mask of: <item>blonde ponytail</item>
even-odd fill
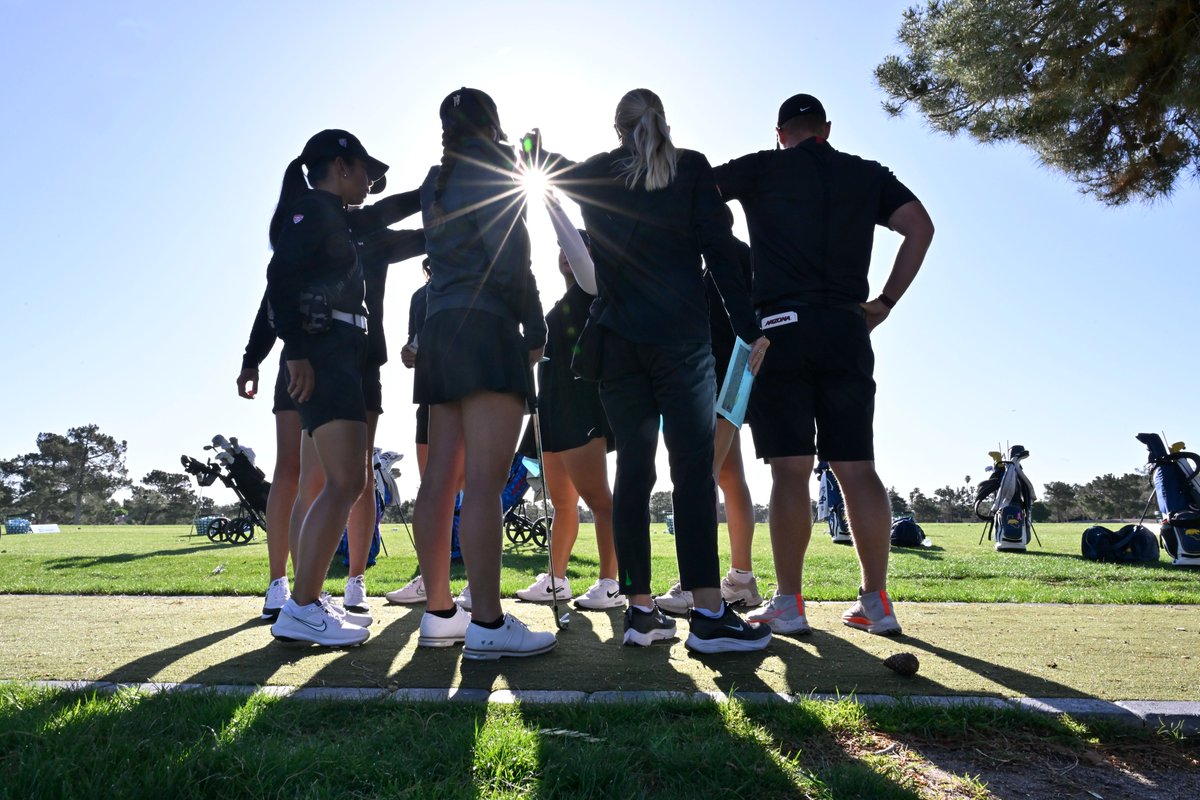
[[[632,155],[620,163],[628,187],[633,188],[644,181],[644,188],[649,191],[665,188],[675,179],[677,164],[677,152],[671,140],[661,99],[653,92],[647,89],[636,89],[626,93],[617,106],[615,122],[624,144],[632,151]]]

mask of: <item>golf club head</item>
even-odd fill
[[[555,621],[557,629],[561,631],[564,631],[568,629],[570,622],[570,612],[566,611],[561,616],[557,616]]]

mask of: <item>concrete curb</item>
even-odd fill
[[[193,683],[123,683],[77,680],[43,680],[39,681],[5,681],[65,691],[111,693],[127,689],[150,694],[202,691],[234,696],[264,695],[299,700],[354,701],[437,702],[555,704],[612,704],[665,701],[688,702],[726,702],[734,698],[746,703],[758,704],[812,700],[827,702],[849,699],[867,706],[906,703],[943,707],[980,706],[1000,709],[1013,708],[1053,715],[1068,714],[1074,717],[1109,718],[1144,727],[1177,729],[1187,735],[1200,734],[1200,702],[1182,701],[1109,701],[1081,698],[1053,698],[940,695],[894,697],[889,695],[840,695],[824,693],[796,694],[757,692],[729,694],[721,692],[638,691],[576,691],[403,688],[391,690],[381,688],[224,685],[205,686]]]

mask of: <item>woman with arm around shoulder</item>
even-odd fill
[[[499,587],[502,528],[501,497],[532,388],[530,368],[541,357],[547,331],[530,266],[529,241],[514,175],[513,152],[505,147],[496,105],[486,93],[465,87],[445,97],[440,110],[443,133],[443,156],[420,189],[431,275],[427,291],[427,315],[416,356],[414,401],[429,404],[429,455],[414,509],[413,527],[427,599],[417,644],[435,647],[464,643],[464,657],[475,660],[546,653],[558,643],[553,633],[532,631],[501,608]],[[449,587],[449,539],[459,474],[465,476],[459,533],[473,603],[470,615],[454,603]]]
[[[722,602],[717,544],[716,493],[713,477],[715,381],[701,259],[716,278],[735,331],[752,345],[751,369],[756,372],[768,343],[755,326],[748,290],[736,265],[732,234],[707,160],[701,153],[674,148],[661,99],[649,89],[634,89],[621,98],[614,119],[620,147],[579,164],[565,163],[554,182],[579,202],[592,244],[599,294],[590,322],[598,325],[601,337],[599,373],[601,398],[616,441],[617,462],[614,492],[614,526],[620,587],[631,603],[625,617],[624,643],[642,645],[675,637],[675,624],[655,606],[651,590],[648,502],[656,477],[654,465],[660,418],[670,460],[675,516],[675,543],[682,587],[694,595],[686,648],[704,653],[757,650],[769,644],[770,629],[744,621]]]
[[[367,473],[367,416],[361,384],[367,349],[364,275],[346,210],[363,202],[374,181],[382,177],[388,166],[370,156],[356,137],[343,130],[325,130],[313,136],[286,170],[279,202],[269,230],[274,253],[267,271],[267,293],[278,335],[282,339],[289,381],[286,391],[295,403],[305,434],[314,446],[324,474],[324,485],[303,517],[294,549],[295,579],[291,594],[272,626],[272,635],[286,641],[306,641],[328,646],[351,646],[363,643],[370,634],[360,623],[368,620],[329,604],[320,591],[352,505],[362,492]]]

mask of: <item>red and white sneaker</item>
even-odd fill
[[[803,599],[801,595],[782,595],[777,591],[770,599],[765,607],[748,615],[746,620],[752,623],[760,623],[768,625],[774,633],[804,635],[811,634],[811,629],[806,619]]]
[[[843,624],[863,630],[873,634],[894,636],[902,634],[902,629],[895,616],[893,606],[885,590],[863,594],[860,588],[859,598],[842,616]]]

